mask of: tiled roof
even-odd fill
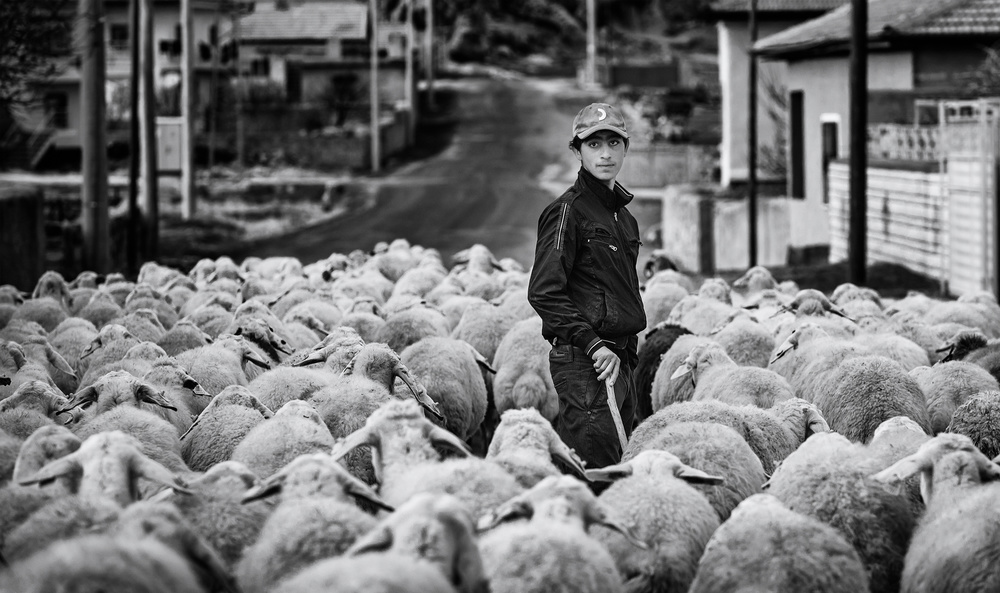
[[[344,39],[366,39],[368,6],[359,2],[347,1],[322,2],[313,1],[291,6],[286,10],[274,10],[272,2],[259,2],[255,12],[241,19],[241,39],[248,40],[323,39],[337,38]]]
[[[995,35],[1000,37],[1000,0],[868,0],[868,36],[870,40],[884,40],[896,37],[938,35]],[[851,5],[847,4],[820,17],[785,30],[760,40],[754,47],[760,54],[775,55],[849,41],[851,34]]]
[[[757,12],[825,12],[840,6],[851,0],[757,0]],[[711,4],[711,10],[716,13],[748,13],[750,0],[717,0]]]

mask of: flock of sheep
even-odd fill
[[[757,266],[731,285],[715,277],[699,285],[677,271],[651,269],[642,294],[650,325],[641,337],[636,378],[641,418],[619,465],[588,469],[550,426],[558,408],[539,319],[526,300],[527,273],[516,261],[498,260],[481,244],[458,253],[447,268],[438,251],[398,241],[304,265],[294,258],[204,259],[187,273],[147,262],[134,283],[120,275],[82,274],[71,281],[47,271],[30,295],[6,285],[0,293],[0,591],[25,592],[515,592],[994,592],[1000,590],[1000,430],[1000,307],[991,293],[973,294],[949,302],[915,294],[890,302],[869,289],[844,284],[830,295],[777,281]]]

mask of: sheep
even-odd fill
[[[6,412],[17,408],[35,411],[44,416],[55,419],[59,411],[65,408],[69,401],[60,391],[49,384],[41,381],[30,381],[19,386],[10,397],[0,401],[0,412]]]
[[[47,338],[49,332],[36,322],[20,319],[12,319],[0,332],[0,340],[7,340],[19,343],[31,338]]]
[[[439,311],[426,306],[419,305],[396,313],[389,314],[386,319],[386,324],[378,332],[375,341],[385,343],[397,352],[401,352],[408,346],[425,337],[432,336],[447,337],[450,333],[447,320]]]
[[[706,336],[725,319],[735,311],[733,306],[719,301],[713,298],[696,295],[690,295],[683,298],[671,311],[665,321],[670,324],[679,325],[688,329],[694,334]]]
[[[244,438],[235,448],[231,456],[231,460],[241,462],[262,478],[267,478],[301,454],[328,451],[333,447],[334,440],[319,414],[307,403],[294,399],[277,410],[271,418],[251,428]]]
[[[272,588],[273,593],[314,593],[318,591],[334,591],[338,593],[449,593],[456,591],[439,569],[430,563],[399,554],[387,553],[383,554],[369,554],[346,558],[342,557],[323,560],[312,565]]]
[[[338,377],[324,368],[317,369],[302,367],[279,366],[266,371],[249,382],[248,388],[263,404],[273,409],[279,408],[290,400],[308,400],[317,392],[334,384]]]
[[[0,401],[10,396],[23,384],[33,381],[40,381],[56,388],[56,385],[43,365],[27,357],[19,343],[0,340],[0,380]]]
[[[567,476],[546,478],[529,491],[509,500],[495,511],[481,518],[478,525],[480,531],[487,531],[480,538],[479,547],[490,588],[494,593],[523,592],[579,593],[624,591],[621,577],[609,552],[599,543],[587,535],[588,528],[595,525],[605,525],[620,532],[638,547],[645,549],[649,546],[640,540],[578,479]],[[529,517],[531,522],[504,524],[509,521]]]
[[[153,361],[148,371],[140,378],[156,390],[160,391],[168,401],[181,403],[189,416],[182,417],[185,432],[190,426],[191,416],[199,414],[206,407],[213,397],[192,377],[171,357],[162,357]]]
[[[27,300],[17,308],[11,317],[11,321],[20,320],[36,322],[47,332],[54,330],[58,325],[68,317],[67,305],[61,300],[46,296]]]
[[[421,494],[412,498],[357,541],[345,553],[346,557],[375,553],[397,553],[425,560],[435,565],[448,578],[459,593],[488,593],[490,589],[475,540],[475,524],[466,507],[457,499],[448,495]]]
[[[690,400],[694,392],[694,386],[691,381],[677,381],[672,379],[673,374],[680,368],[694,347],[714,342],[709,338],[690,334],[679,336],[663,355],[654,374],[650,395],[653,412],[673,403]]]
[[[647,290],[652,286],[659,283],[671,283],[676,284],[682,287],[690,294],[695,292],[695,286],[693,281],[690,277],[679,271],[675,270],[660,270],[647,279],[645,286]]]
[[[995,309],[983,304],[975,302],[947,301],[937,301],[924,313],[923,318],[925,322],[931,325],[947,322],[952,322],[980,329],[988,338],[1000,338],[1000,317]]]
[[[250,348],[245,340],[237,336],[223,336],[210,345],[186,351],[176,357],[177,362],[210,394],[214,396],[230,385],[238,385],[245,386],[249,384],[247,369],[251,364],[259,368],[269,368],[270,364],[263,360]]]
[[[791,510],[819,520],[837,529],[857,551],[866,569],[872,591],[897,591],[903,556],[915,523],[913,508],[903,495],[890,492],[870,477],[871,472],[883,469],[874,464],[866,447],[852,442],[841,434],[830,432],[813,435],[783,461],[768,481],[767,492],[777,497]]]
[[[1000,345],[994,342],[988,342],[983,334],[977,330],[960,332],[954,335],[940,350],[949,352],[941,361],[961,360],[979,365],[986,370],[1000,383]]]
[[[79,370],[82,374],[80,384],[91,384],[95,378],[103,374],[101,370],[107,364],[120,361],[128,351],[132,347],[141,342],[123,326],[116,324],[109,324],[102,327],[98,334],[80,356]]]
[[[210,344],[213,340],[210,336],[189,319],[181,319],[169,330],[155,342],[170,356],[175,356],[183,352]]]
[[[167,331],[171,329],[179,319],[179,315],[173,305],[166,301],[166,297],[148,285],[139,284],[126,299],[124,310],[127,314],[142,310],[149,310],[153,312],[157,322]]]
[[[294,351],[310,348],[318,343],[329,334],[328,328],[318,319],[305,313],[296,312],[296,313],[283,319],[286,340],[289,346]]]
[[[334,281],[330,287],[341,292],[351,298],[355,298],[364,296],[372,298],[381,305],[385,303],[392,291],[394,284],[373,266],[366,265],[365,267],[354,270]]]
[[[656,439],[660,431],[667,426],[683,422],[714,422],[731,428],[740,434],[758,457],[766,475],[770,475],[776,466],[812,434],[829,431],[829,426],[815,405],[798,398],[792,398],[778,403],[767,411],[751,405],[734,406],[715,400],[681,402],[663,408],[638,426],[631,436],[630,447],[639,450],[644,449],[647,443]]]
[[[166,545],[152,538],[132,539],[110,537],[102,535],[90,535],[55,543],[46,550],[15,564],[8,574],[0,576],[0,588],[15,591],[56,591],[68,588],[115,593],[137,592],[148,593],[203,593],[203,588],[189,563]]]
[[[712,536],[698,565],[697,574],[690,586],[690,593],[735,593],[739,591],[768,591],[774,593],[795,593],[801,591],[821,593],[854,593],[868,590],[869,581],[859,555],[837,530],[813,518],[791,510],[770,494],[755,494],[739,504],[731,516]]]
[[[917,367],[909,372],[910,376],[916,379],[917,383],[925,397],[932,430],[934,434],[945,431],[956,409],[977,393],[990,390],[1000,390],[997,380],[980,366],[964,361],[950,361],[930,367]]]
[[[704,422],[681,422],[663,427],[655,437],[644,442],[630,442],[623,453],[622,463],[629,461],[637,456],[641,451],[652,449],[669,451],[687,465],[724,478],[724,483],[718,487],[697,486],[716,510],[721,520],[725,521],[738,503],[753,494],[759,492],[766,479],[762,464],[754,451],[738,433],[726,425]]]
[[[154,310],[150,309],[138,309],[110,321],[109,324],[116,324],[124,326],[130,333],[141,341],[157,342],[166,332],[166,328],[162,325]]]
[[[753,366],[763,368],[767,368],[770,358],[770,354],[776,345],[773,337],[766,327],[758,323],[751,317],[738,316],[726,323],[722,328],[712,332],[711,337],[720,344],[729,356],[740,366]]]
[[[417,403],[412,400],[392,400],[382,405],[368,417],[364,427],[352,433],[339,443],[333,454],[335,459],[342,458],[355,448],[364,445],[373,447],[373,463],[376,477],[381,484],[380,493],[388,504],[397,506],[419,492],[451,493],[467,505],[476,517],[496,507],[522,490],[515,479],[499,465],[490,461],[470,456],[467,446],[453,434],[442,428],[435,426],[423,416]],[[434,444],[449,447],[466,457],[441,461],[440,455],[434,448]]]
[[[907,338],[893,333],[881,333],[870,335],[860,335],[854,338],[872,351],[898,362],[906,371],[922,366],[928,366],[930,361],[925,349]]]
[[[194,309],[183,318],[192,322],[214,340],[233,322],[234,317],[231,311],[222,305],[215,303],[200,306]]]
[[[464,316],[466,311],[471,307],[486,311],[490,309],[497,309],[497,305],[478,296],[467,295],[463,294],[456,294],[454,295],[449,295],[431,304],[437,307],[446,317],[452,337],[458,337],[453,335],[456,328]],[[471,337],[475,338],[474,333]]]
[[[15,286],[8,284],[0,285],[0,304],[6,304],[18,306],[23,303],[26,299],[30,297],[30,294],[22,291]]]
[[[876,305],[879,309],[883,309],[883,303],[878,293],[874,289],[866,287],[859,287],[852,283],[848,282],[837,286],[832,293],[830,298],[831,302],[842,307],[851,302],[860,301],[867,301]]]
[[[75,315],[89,321],[99,330],[113,320],[124,315],[125,311],[110,294],[104,291],[99,290],[93,293],[89,300]]]
[[[875,479],[892,486],[912,475],[920,474],[923,496],[927,509],[912,537],[907,550],[900,585],[902,591],[919,591],[929,593],[987,591],[1000,588],[1000,580],[993,561],[1000,553],[995,535],[1000,519],[995,503],[998,495],[1000,468],[977,450],[968,438],[960,435],[941,434],[924,444],[917,452],[875,475]]]
[[[767,289],[774,289],[778,288],[778,284],[776,280],[769,270],[762,266],[752,266],[732,283],[732,287],[746,299]]]
[[[656,325],[646,332],[644,341],[638,348],[638,359],[633,375],[636,386],[637,400],[636,413],[637,421],[641,421],[653,414],[652,391],[652,386],[657,370],[664,355],[679,337],[691,333],[683,327],[668,324],[664,322]]]
[[[469,305],[464,311],[461,317],[449,335],[453,338],[462,339],[470,344],[488,360],[494,360],[498,348],[503,339],[520,320],[510,312],[499,306],[484,302]]]
[[[24,338],[20,343],[26,358],[38,364],[44,368],[55,386],[59,388],[63,393],[72,393],[77,387],[79,381],[75,371],[66,360],[52,345],[47,338],[38,336]]]
[[[510,409],[534,407],[549,421],[553,421],[559,410],[559,401],[549,367],[548,354],[552,347],[541,337],[541,318],[535,317],[516,323],[500,342],[492,365],[496,372],[493,382],[494,401],[498,414]]]
[[[89,321],[76,317],[69,317],[52,332],[49,337],[49,342],[70,366],[80,375],[78,367],[79,358],[86,348],[98,334],[97,328]]]
[[[827,391],[840,371],[840,365],[849,359],[874,353],[861,343],[853,340],[831,336],[823,327],[811,322],[802,324],[776,348],[768,367],[786,378],[793,389],[795,396],[813,402],[819,393]]]
[[[546,477],[561,474],[554,461],[558,461],[580,479],[588,479],[579,456],[562,441],[549,422],[535,408],[507,410],[503,413],[486,455],[486,459],[493,461],[509,472],[523,488],[531,488]]]
[[[826,387],[818,392],[813,400],[833,430],[854,441],[865,443],[869,441],[878,425],[883,421],[894,416],[902,415],[910,417],[928,433],[932,430],[924,395],[918,383],[896,362],[882,356],[862,356],[848,359],[841,364],[839,372]]]
[[[676,305],[689,295],[688,290],[677,284],[670,282],[659,282],[645,287],[641,294],[644,310],[647,316],[647,326],[651,328],[665,322]]]
[[[26,439],[36,430],[41,427],[55,424],[52,419],[39,412],[34,410],[15,407],[15,408],[0,412],[0,431],[20,440]]]
[[[340,326],[353,328],[367,342],[374,341],[379,332],[385,324],[385,320],[382,316],[381,307],[374,298],[365,296],[355,297],[352,305],[340,320]]]
[[[213,398],[193,422],[191,426],[180,438],[182,444],[181,453],[184,460],[193,471],[207,471],[217,464],[229,459],[237,446],[254,427],[273,416],[271,409],[266,406],[246,387],[235,385],[226,388]]]
[[[223,336],[230,334],[244,339],[257,355],[271,366],[275,366],[281,363],[288,355],[292,354],[292,350],[285,339],[268,324],[264,321],[256,318],[250,319],[235,318],[234,322],[237,326],[233,332],[226,332]]]
[[[751,404],[764,408],[768,408],[779,402],[793,397],[792,388],[782,376],[771,370],[755,367],[742,367],[736,364],[719,344],[714,342],[694,347],[679,368],[671,375],[671,379],[676,380],[688,374],[695,386],[692,400],[714,399],[734,404]]]
[[[325,452],[298,456],[259,485],[246,492],[242,501],[247,502],[280,493],[281,501],[266,521],[256,542],[247,548],[237,567],[237,577],[244,593],[268,592],[278,583],[317,561],[342,554],[362,535],[370,531],[376,524],[375,518],[363,513],[351,500],[357,498],[385,508],[385,504],[371,488],[351,475]]]
[[[723,478],[712,476],[684,464],[675,456],[666,451],[646,450],[627,462],[599,469],[587,470],[588,477],[615,482],[597,498],[609,508],[617,509],[623,524],[634,532],[639,539],[650,544],[648,550],[638,550],[616,531],[595,525],[591,535],[611,553],[629,591],[686,591],[694,577],[698,562],[710,538],[720,524],[718,515],[705,497],[688,483],[718,484]]]
[[[85,418],[91,418],[120,405],[130,405],[155,414],[171,423],[177,430],[179,434],[187,430],[191,423],[190,412],[184,402],[166,396],[162,391],[158,391],[148,383],[124,371],[113,371],[104,375],[93,384],[76,393],[63,412],[67,412],[75,408],[87,406]]]
[[[426,390],[426,394],[436,403],[443,417],[443,426],[465,441],[476,432],[484,420],[487,406],[487,391],[479,365],[489,366],[481,354],[465,341],[447,337],[426,337],[409,346],[400,353],[400,363],[406,367],[413,378]]]
[[[32,433],[23,443],[19,443],[19,448],[11,476],[12,480],[16,483],[29,478],[34,475],[50,462],[78,450],[82,442],[80,438],[62,426],[51,425],[42,427]],[[67,494],[75,490],[74,476],[61,480],[54,480],[52,484],[46,486],[48,492],[56,496]]]
[[[130,405],[119,405],[84,422],[69,427],[82,439],[108,431],[119,431],[141,442],[143,452],[154,461],[181,475],[188,475],[190,471],[180,455],[181,447],[176,427],[156,414]]]
[[[970,438],[977,448],[989,457],[994,458],[1000,455],[1000,437],[997,433],[997,427],[1000,420],[1000,391],[994,390],[989,390],[971,396],[961,405],[956,409],[946,430],[947,433],[956,433]]]
[[[113,500],[100,495],[80,496],[71,495],[53,499],[35,511],[19,525],[10,531],[4,541],[3,556],[12,562],[24,559],[47,548],[58,541],[85,534],[103,531],[109,527],[117,520],[121,507]]]

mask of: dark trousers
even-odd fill
[[[598,381],[593,359],[581,349],[568,344],[554,345],[549,354],[550,370],[559,399],[559,411],[553,423],[553,427],[564,442],[575,451],[586,463],[585,467],[591,469],[605,467],[619,462],[623,452],[611,412],[608,406],[606,388],[603,381]],[[621,360],[620,372],[614,387],[626,434],[630,437],[635,419],[637,400],[633,377],[633,373],[637,360],[634,349],[614,350]]]

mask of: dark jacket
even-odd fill
[[[625,207],[634,196],[617,183],[613,191],[581,167],[576,183],[561,196],[544,209],[539,219],[535,256],[528,288],[528,300],[543,321],[542,334],[549,341],[556,340],[582,348],[589,355],[604,342],[613,347],[624,349],[629,339],[645,328],[646,318],[640,295],[636,266],[640,242],[637,222]]]

